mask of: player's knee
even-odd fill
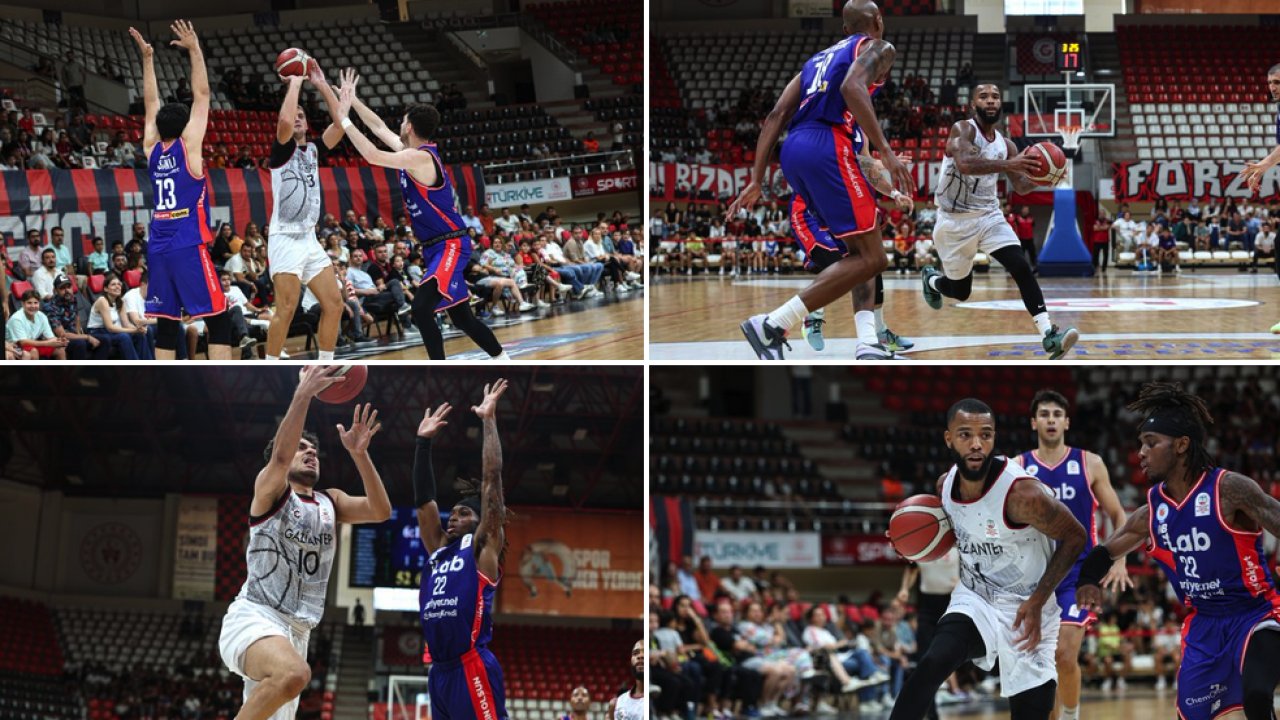
[[[292,665],[280,675],[280,683],[286,693],[291,697],[295,697],[305,690],[311,679],[311,668],[303,662],[299,662]]]
[[[1060,642],[1056,650],[1055,658],[1058,669],[1072,669],[1078,671],[1079,667],[1078,658],[1078,653],[1071,649],[1066,647]]]
[[[176,320],[165,318],[159,318],[157,322],[156,331],[156,345],[157,349],[172,351],[176,349],[178,340],[180,333],[180,323]]]
[[[206,327],[210,345],[231,345],[232,330],[231,321],[226,311],[216,315],[210,316],[205,319]]]

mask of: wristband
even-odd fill
[[[1088,554],[1082,563],[1078,578],[1077,588],[1087,585],[1098,585],[1109,570],[1113,562],[1109,551],[1102,545],[1098,545]]]
[[[353,126],[353,122],[347,117],[344,117],[340,123],[340,127],[345,130],[349,129]]]

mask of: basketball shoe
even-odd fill
[[[756,315],[741,323],[740,327],[744,335],[759,359],[766,360],[784,360],[783,346],[790,352],[791,348],[786,339],[786,332],[769,323],[767,314]]]
[[[825,348],[825,343],[822,331],[825,320],[825,308],[821,308],[812,312],[805,318],[802,328],[802,335],[808,342],[815,351],[821,351]]]
[[[1274,334],[1280,334],[1280,322],[1279,322],[1272,326],[1270,331]]]
[[[1074,345],[1079,338],[1079,332],[1074,328],[1067,328],[1063,331],[1055,324],[1044,336],[1042,343],[1044,350],[1050,354],[1050,359],[1054,360],[1062,358]]]
[[[932,266],[926,266],[921,272],[923,296],[926,302],[932,309],[941,309],[943,302],[943,297],[941,293],[930,285],[930,277],[942,275],[937,269]]]
[[[890,329],[886,328],[876,334],[880,345],[893,352],[899,352],[911,349],[915,344],[908,339],[897,335]]]
[[[904,358],[895,354],[895,352],[881,344],[869,344],[858,340],[855,350],[855,359],[860,361],[881,360],[904,360]]]

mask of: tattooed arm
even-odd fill
[[[906,167],[893,153],[876,116],[869,89],[872,84],[887,76],[895,60],[896,51],[893,45],[881,39],[868,40],[865,47],[851,65],[839,88],[848,108],[868,142],[881,153],[883,164],[892,177],[894,185],[909,193],[915,190],[915,183]]]
[[[499,570],[499,558],[504,540],[504,530],[505,510],[502,481],[502,451],[496,423],[496,409],[498,400],[508,387],[507,380],[501,379],[490,385],[485,385],[485,397],[479,406],[473,406],[472,410],[483,420],[481,518],[476,534],[478,548],[477,568],[496,583]]]
[[[1239,473],[1227,472],[1220,479],[1218,489],[1221,514],[1234,529],[1250,532],[1265,530],[1273,535],[1280,536],[1280,502],[1263,491],[1256,481]]]
[[[1005,512],[1010,521],[1031,526],[1058,543],[1041,580],[1031,595],[1018,609],[1013,627],[1014,631],[1023,630],[1017,643],[1022,649],[1030,650],[1039,644],[1041,637],[1040,615],[1042,607],[1068,573],[1084,549],[1086,540],[1085,531],[1066,506],[1049,494],[1043,484],[1033,478],[1025,478],[1015,482],[1007,498]]]
[[[951,127],[945,153],[950,156],[961,174],[966,176],[1005,173],[1012,179],[1016,173],[1024,176],[1037,168],[1037,163],[1034,159],[1021,155],[1013,155],[1005,159],[991,159],[981,157],[980,152],[975,144],[976,132],[972,123],[965,121],[958,121]]]

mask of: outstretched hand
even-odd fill
[[[307,365],[300,370],[300,381],[296,393],[304,397],[310,398],[315,396],[333,384],[345,382],[347,378],[335,374],[342,370],[342,366],[327,366]]]
[[[326,78],[317,60],[313,56],[309,60],[309,69],[305,79],[310,81],[312,85],[318,87],[327,83]]]
[[[338,114],[339,118],[347,118],[355,100],[355,85],[358,78],[348,81],[346,74],[348,71],[344,71],[342,88],[339,93]]]
[[[343,446],[353,455],[366,452],[372,438],[382,427],[377,419],[378,413],[372,407],[371,402],[363,405],[357,404],[353,411],[353,418],[351,428],[347,430],[341,423],[336,426]]]
[[[433,411],[429,407],[425,412],[417,431],[417,436],[424,438],[432,438],[448,423],[444,418],[451,412],[452,408],[449,403],[444,403]]]
[[[492,384],[486,384],[484,389],[485,395],[480,405],[471,407],[474,413],[483,419],[490,419],[496,417],[496,408],[497,402],[501,395],[506,391],[508,384],[505,379],[500,379]]]
[[[130,27],[128,31],[138,46],[142,56],[145,59],[151,59],[155,53],[152,45],[148,43],[137,29]]]
[[[744,209],[749,210],[753,207],[763,193],[759,182],[752,181],[744,188],[742,192],[731,204],[727,210],[725,216],[726,220],[732,219],[737,213],[739,209]]]
[[[191,51],[198,49],[199,45],[198,39],[193,26],[189,21],[181,20],[176,20],[171,25],[171,29],[178,38],[170,42],[171,45],[184,48]]]

